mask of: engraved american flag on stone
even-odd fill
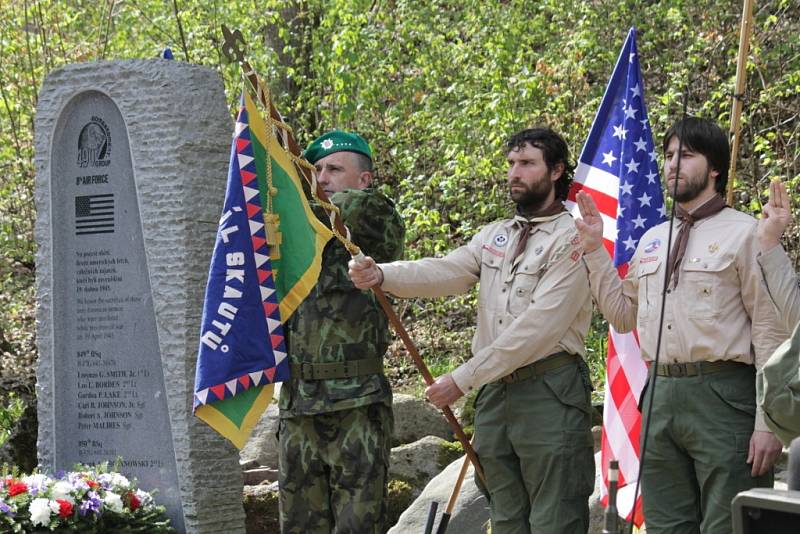
[[[110,233],[114,233],[114,195],[113,194],[102,194],[79,196],[75,197],[75,223],[76,235],[80,235]]]

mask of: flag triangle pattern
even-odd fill
[[[259,291],[269,342],[275,356],[275,365],[258,370],[245,372],[240,375],[197,391],[194,396],[194,408],[228,398],[254,387],[273,382],[278,374],[277,366],[285,357],[286,349],[277,297],[270,262],[270,253],[266,238],[263,210],[257,182],[258,173],[251,140],[246,107],[242,103],[237,120],[233,147],[235,154],[248,223],[247,228],[255,260]],[[208,395],[209,389],[214,395]]]

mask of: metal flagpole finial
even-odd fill
[[[241,64],[244,60],[244,53],[245,43],[241,32],[237,29],[232,32],[227,26],[223,25],[222,29],[224,40],[222,47],[223,54],[229,62],[236,62]]]

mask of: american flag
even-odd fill
[[[81,235],[107,233],[114,233],[114,196],[112,192],[111,194],[101,194],[81,196],[75,197],[75,221],[76,235]]]
[[[656,154],[647,116],[635,37],[635,28],[631,28],[622,49],[579,160],[574,182],[568,197],[567,206],[575,217],[580,217],[574,195],[582,189],[592,196],[603,219],[604,244],[612,258],[620,277],[624,277],[639,240],[646,230],[666,219]],[[601,488],[603,503],[607,504],[608,466],[611,459],[619,460],[619,488],[617,505],[621,516],[631,520],[636,505],[636,526],[642,525],[641,498],[633,499],[639,468],[639,441],[641,417],[637,407],[640,395],[647,378],[647,369],[642,359],[636,331],[622,335],[610,327],[609,332],[601,455],[604,484]]]

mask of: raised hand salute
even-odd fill
[[[769,200],[763,207],[763,216],[758,223],[757,233],[760,252],[764,253],[779,245],[779,241],[782,234],[792,221],[792,216],[790,202],[788,193],[784,184],[778,180],[773,180],[769,186]]]
[[[575,219],[575,224],[581,238],[581,242],[585,252],[592,252],[602,246],[603,228],[603,223],[602,218],[591,196],[583,191],[579,191],[576,196],[576,200],[582,219]]]

